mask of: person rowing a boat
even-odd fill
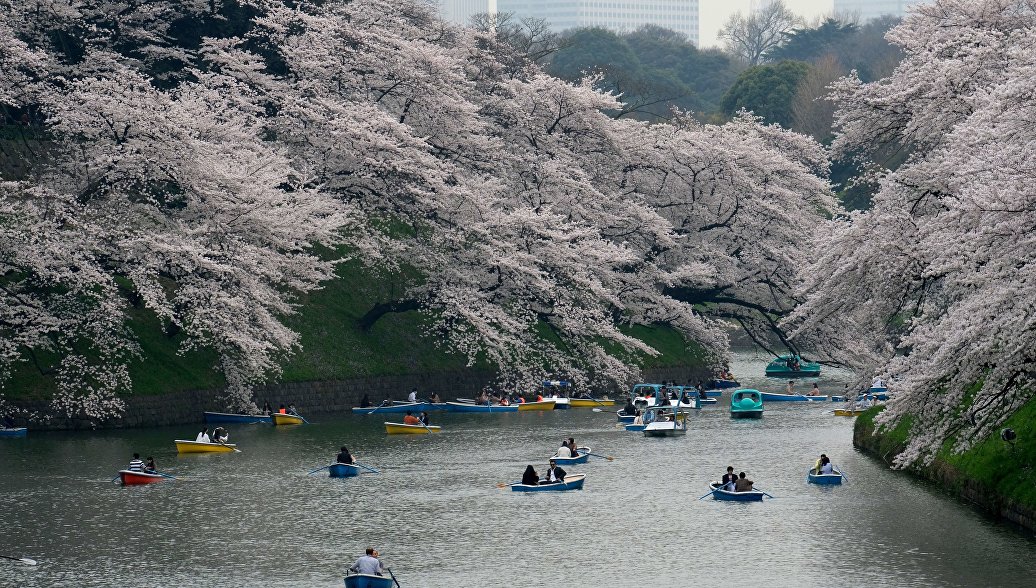
[[[568,440],[563,440],[562,444],[556,452],[554,457],[567,458],[575,457],[574,456],[571,450]]]
[[[734,492],[748,492],[753,491],[753,482],[747,479],[745,472],[739,472],[739,476],[735,484]]]
[[[822,453],[815,463],[812,471],[819,473],[825,459],[827,459],[827,455]]]
[[[420,425],[421,424],[422,424],[427,427],[430,423],[429,415],[426,411],[422,411],[419,416]]]
[[[360,404],[360,408],[367,408],[371,407],[371,403],[369,398],[369,394],[365,393],[362,398]]]
[[[422,424],[420,419],[414,416],[411,411],[408,410],[403,420],[404,424],[417,426]]]
[[[378,558],[378,552],[372,547],[367,547],[365,551],[365,555],[361,556],[349,570],[361,574],[381,576],[385,568],[382,563]]]
[[[134,453],[132,458],[127,469],[134,472],[143,472],[144,464],[140,457],[139,453]]]
[[[555,459],[549,459],[549,466],[545,474],[543,483],[546,484],[562,483],[566,474],[565,470],[557,466]]]
[[[430,402],[433,403],[440,403],[441,399],[437,392],[433,392],[430,397]]]
[[[222,427],[218,427],[213,431],[212,442],[222,444],[226,444],[229,439],[229,433]]]
[[[538,474],[535,470],[533,465],[528,465],[524,473],[523,472],[522,483],[524,485],[538,485],[540,479]]]
[[[195,441],[201,443],[210,443],[211,441],[209,436],[207,427],[203,427],[203,428],[199,433]]]
[[[833,466],[828,458],[825,454],[822,458],[822,463],[817,473],[822,475],[827,474],[834,474]]]
[[[354,464],[356,461],[347,448],[348,447],[342,446],[339,453],[336,458],[336,463],[347,464]]]
[[[147,473],[153,473],[151,474],[157,473],[157,467],[154,459],[151,455],[147,458],[147,462],[143,469]]]
[[[417,401],[417,387],[413,387],[406,400],[410,403],[416,403]]]

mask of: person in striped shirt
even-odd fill
[[[128,469],[129,471],[138,472],[142,472],[143,470],[144,464],[140,457],[139,453],[133,453],[133,459],[130,461]]]

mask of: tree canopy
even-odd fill
[[[744,71],[726,93],[721,103],[721,109],[724,115],[730,116],[743,109],[754,113],[768,123],[778,124],[786,128],[792,128],[792,104],[800,83],[810,70],[809,64],[802,62],[786,61],[781,63],[755,66]]]

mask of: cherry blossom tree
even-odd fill
[[[836,153],[874,153],[895,144],[911,154],[897,170],[882,169],[872,164],[872,176],[880,185],[872,210],[841,218],[828,229],[806,288],[810,297],[792,320],[796,335],[828,350],[834,357],[863,371],[884,374],[896,395],[878,421],[888,427],[909,416],[913,422],[909,445],[896,461],[900,466],[930,461],[949,439],[959,451],[990,434],[1006,417],[1031,398],[1035,355],[1034,225],[1033,120],[1032,79],[1036,4],[1030,0],[941,0],[921,7],[888,35],[907,55],[889,78],[866,84],[851,75],[835,85],[834,97],[838,99]]]

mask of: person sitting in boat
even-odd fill
[[[157,473],[157,467],[154,459],[151,455],[147,458],[147,462],[144,468],[145,472],[154,474]]]
[[[572,437],[568,437],[568,445],[573,457],[577,457],[580,455],[578,451],[578,447],[576,443]]]
[[[408,395],[407,400],[410,403],[416,403],[417,401],[417,390],[415,386],[410,392]]]
[[[747,492],[753,490],[753,482],[747,479],[744,471],[740,472],[737,480],[735,483],[735,492]]]
[[[819,472],[821,467],[823,463],[827,458],[826,454],[821,454],[819,458],[815,462],[813,469],[814,472]]]
[[[810,396],[820,396],[821,394],[817,383],[813,383],[811,389],[808,394]]]
[[[625,416],[635,416],[639,414],[639,410],[634,406],[632,399],[628,399],[627,404],[623,407],[622,411]]]
[[[818,472],[820,474],[834,474],[833,466],[828,458],[825,454],[822,458],[822,463]]]
[[[498,404],[502,406],[508,406],[510,405],[510,401],[507,395],[503,393],[502,393],[498,400]]]
[[[520,394],[516,393],[513,399],[513,402],[517,404],[522,404],[526,403],[526,400],[524,396]]]
[[[294,404],[293,403],[289,403],[287,410],[287,414],[298,416],[298,413],[296,408]]]
[[[378,558],[378,552],[372,547],[367,547],[365,551],[365,555],[360,557],[350,569],[352,571],[361,574],[381,576],[384,570],[384,566]]]
[[[563,440],[563,442],[556,452],[555,457],[566,458],[570,458],[574,456],[567,440]]]
[[[430,402],[433,403],[441,403],[441,399],[437,392],[433,392],[430,397]]]
[[[731,466],[727,466],[727,471],[722,478],[722,489],[729,491],[733,491],[734,490],[737,478],[737,474],[734,473],[734,468]]]
[[[272,411],[272,409],[269,404],[268,401],[263,403],[265,404],[264,405],[262,411],[263,415],[269,416]]]
[[[348,464],[352,464],[356,461],[349,451],[346,446],[342,446],[339,453],[336,458],[336,463]]]
[[[883,381],[879,376],[875,376],[872,381],[871,388],[884,388],[886,387]]]
[[[229,435],[227,431],[222,427],[217,427],[213,432],[212,438],[212,442],[222,444],[226,444],[229,439]]]
[[[536,402],[541,402],[545,399],[544,398],[541,393],[537,393],[536,398]]]
[[[287,409],[284,404],[281,404],[278,410],[278,413],[281,414],[287,414]]]
[[[420,419],[414,416],[411,411],[408,410],[403,420],[404,424],[409,425],[421,425]]]
[[[476,404],[490,404],[490,396],[488,387],[482,388],[482,390],[476,400]]]
[[[794,393],[794,380],[789,380],[786,387],[786,393],[790,395]]]
[[[140,457],[139,453],[134,453],[132,458],[127,469],[134,472],[143,472],[144,464]]]
[[[526,485],[538,485],[540,479],[538,474],[535,470],[533,465],[528,465],[523,475],[521,484]]]
[[[565,470],[557,466],[554,459],[549,459],[549,466],[544,476],[544,484],[562,483],[566,474]]]
[[[419,417],[420,424],[427,426],[429,425],[430,421],[428,414],[426,411],[422,411]]]
[[[203,427],[203,428],[198,435],[196,439],[196,442],[210,443],[211,441],[209,436],[207,427]]]
[[[360,408],[367,408],[371,407],[371,403],[369,397],[369,396],[366,392],[362,398],[360,402]]]

